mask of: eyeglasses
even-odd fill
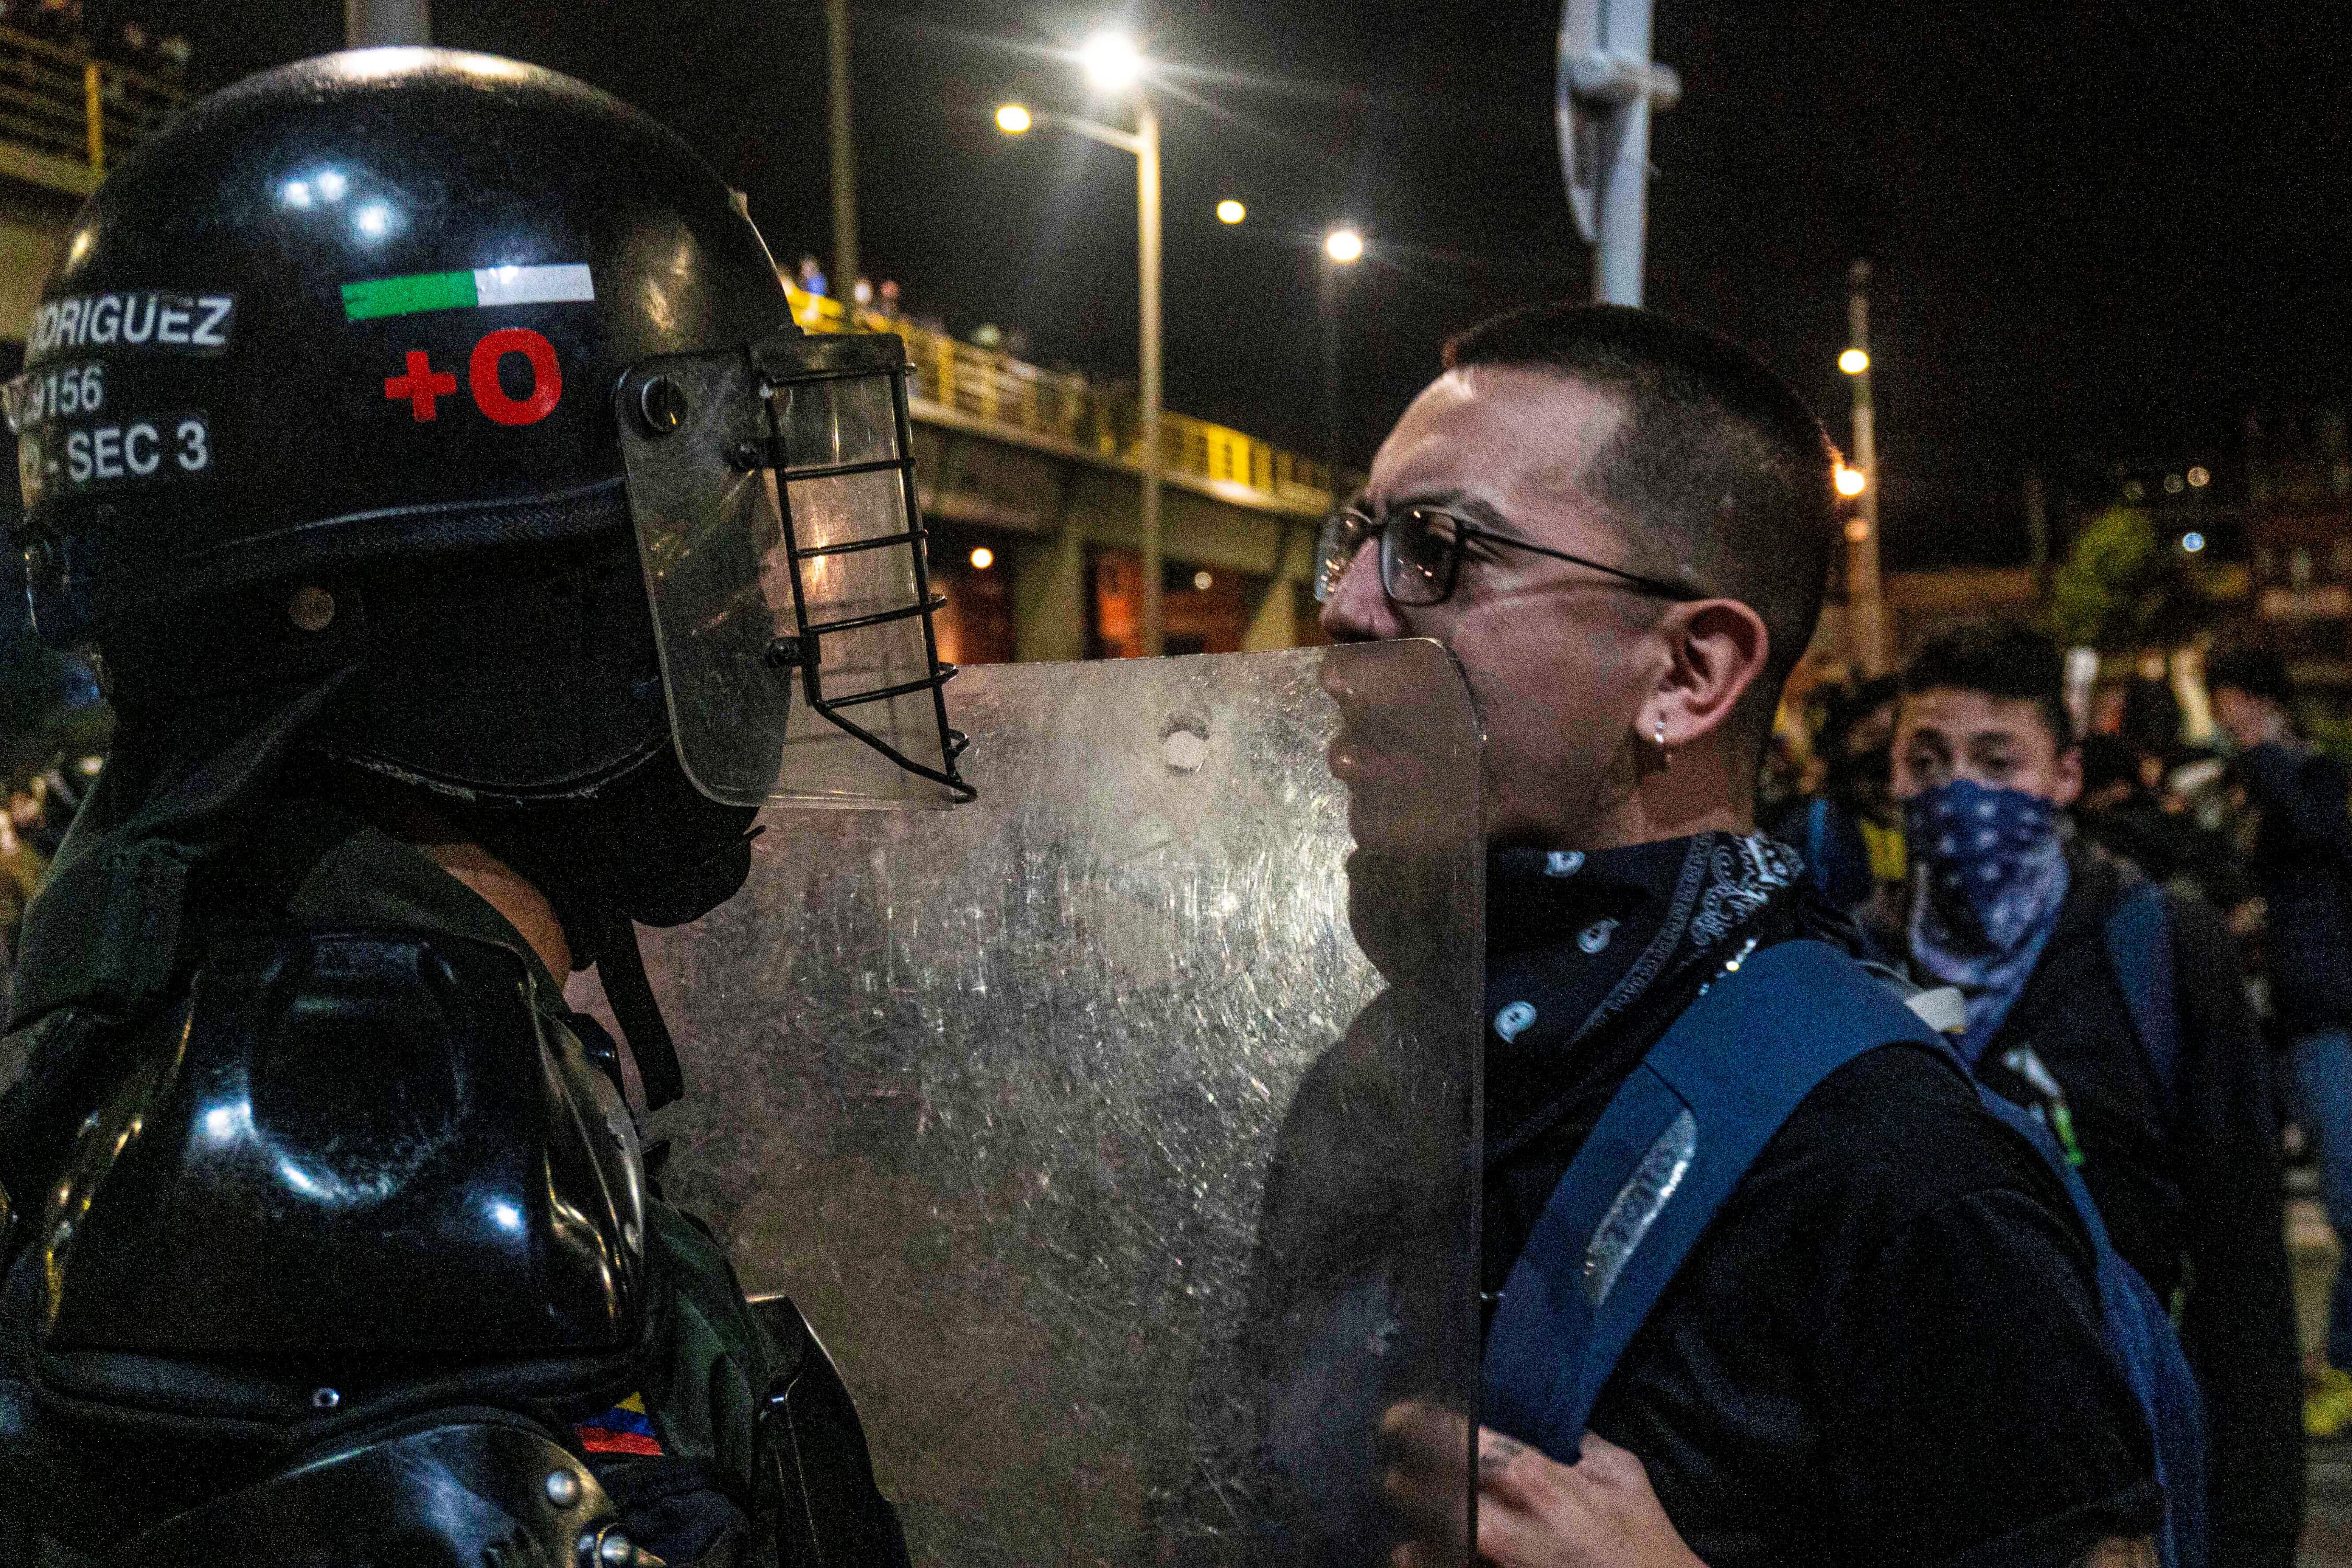
[[[1685,603],[1709,595],[1690,587],[1648,577],[1478,527],[1438,508],[1415,506],[1375,517],[1350,507],[1327,517],[1319,539],[1315,593],[1318,602],[1328,602],[1366,542],[1380,541],[1380,583],[1391,604],[1425,607],[1445,601],[1456,584],[1465,542],[1475,539],[1582,566],[1617,579],[1646,594]]]

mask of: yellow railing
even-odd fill
[[[0,26],[0,140],[13,141],[42,153],[88,164],[94,174],[103,174],[109,163],[152,133],[185,100],[183,89],[121,65],[94,58],[83,51]]]
[[[805,293],[785,281],[796,321],[811,331],[895,331],[908,341],[916,398],[1012,429],[1044,437],[1126,464],[1140,463],[1139,406],[1131,394],[1098,387],[1079,375],[1045,371],[1011,357],[868,310],[851,312],[841,300]],[[1279,449],[1242,432],[1181,415],[1163,412],[1161,418],[1162,472],[1304,515],[1320,515],[1333,504],[1328,468]]]

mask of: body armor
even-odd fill
[[[681,1088],[637,960],[634,923],[691,921],[740,886],[754,808],[776,791],[942,804],[960,795],[915,512],[898,340],[805,340],[740,199],[667,131],[583,84],[514,62],[426,49],[331,56],[261,75],[197,104],[114,172],[79,216],[5,401],[27,509],[16,531],[41,635],[100,656],[121,721],[114,756],[29,916],[0,1081],[0,1563],[480,1565],[824,1564],[904,1557],[845,1389],[788,1300],[751,1308],[718,1244],[656,1192],[625,1100],[619,1051],[492,910],[401,840],[418,824],[486,847],[546,895],[578,961],[600,967],[656,1106]]]

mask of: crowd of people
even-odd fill
[[[2331,1221],[2352,1226],[2341,1162],[2352,1142],[2352,1070],[2343,1025],[2352,1015],[2352,960],[2343,912],[2352,894],[2352,826],[2343,767],[2305,742],[2295,726],[2296,694],[2274,653],[2226,649],[2205,668],[2215,733],[2200,744],[2183,736],[2182,708],[2164,684],[2143,679],[2077,715],[2068,705],[2059,649],[2020,626],[1976,624],[1930,637],[1897,676],[1825,694],[1807,793],[1777,807],[1778,830],[1803,847],[1815,892],[1852,919],[1872,950],[1923,984],[1957,987],[1966,1014],[1954,1043],[1977,1077],[2048,1127],[2089,1190],[2118,1251],[2172,1307],[2202,1388],[2211,1448],[2210,1497],[2216,1540],[2288,1539],[2301,1485],[2295,1405],[2310,1436],[2336,1437],[2352,1424],[2352,1285],[2337,1284],[2325,1358],[2298,1372],[2277,1153],[2286,1126],[2315,1157]]]
[[[1819,692],[1801,731],[1805,790],[1771,808],[1775,830],[1803,851],[1815,892],[1852,919],[1873,950],[1926,984],[1953,984],[1967,1000],[1959,1048],[1979,1076],[2048,1122],[2093,1191],[2118,1247],[2161,1294],[2179,1293],[2183,1336],[2202,1374],[2214,1437],[2216,1517],[2264,1489],[2284,1505],[2295,1453],[2274,1407],[2287,1397],[2292,1331],[2272,1149],[2310,1161],[2330,1224],[2352,1236],[2352,830],[2345,765],[2308,739],[2297,718],[2305,701],[2275,652],[2225,646],[2195,679],[2210,710],[2207,735],[2191,738],[2183,705],[2167,682],[2145,676],[2097,692],[2079,717],[2067,704],[2058,649],[2029,629],[1985,624],[1934,636],[1897,675]],[[2352,1430],[2352,1270],[2337,1270],[2323,1347],[2302,1370],[2304,1431],[2323,1440]],[[2171,928],[2161,952],[2137,954],[2119,916],[2138,890]]]

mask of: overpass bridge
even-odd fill
[[[147,137],[179,108],[186,95],[174,84],[72,47],[0,25],[0,357],[11,374],[19,363],[41,284],[57,259],[77,208],[100,182],[110,161]]]
[[[1132,395],[1070,374],[1050,372],[918,325],[863,312],[854,326],[898,331],[909,344],[919,475],[927,513],[935,526],[934,573],[951,601],[941,627],[948,657],[961,662],[1080,658],[1140,652],[1140,419]],[[1162,419],[1164,600],[1168,652],[1279,647],[1315,638],[1310,589],[1315,529],[1332,501],[1328,470],[1240,432],[1170,412]],[[20,361],[41,282],[57,259],[80,200],[96,188],[110,161],[153,132],[184,101],[178,87],[79,49],[0,25],[0,374],[12,374]],[[786,280],[795,317],[808,331],[839,331],[854,325],[841,301],[801,293]]]
[[[810,331],[896,331],[908,342],[919,476],[927,519],[934,532],[933,572],[950,598],[941,636],[956,663],[1118,657],[1139,653],[1141,418],[1133,395],[961,342],[946,334],[799,290],[786,280],[796,320]],[[1165,647],[1170,654],[1286,647],[1317,639],[1311,590],[1316,531],[1335,500],[1330,470],[1236,430],[1167,412],[1161,428]]]

